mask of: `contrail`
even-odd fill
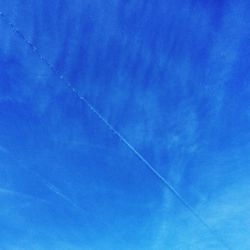
[[[62,198],[62,199],[68,203],[73,207],[81,211],[82,212],[86,213],[86,211],[84,210],[76,204],[68,197],[61,192],[57,187],[50,183],[46,181],[46,183],[44,180],[45,185],[54,193],[58,196]]]
[[[210,233],[219,242],[224,246],[224,248],[229,250],[231,249],[224,241],[207,223],[185,200],[175,188],[150,164],[134,147],[120,132],[115,129],[89,101],[87,98],[79,94],[72,84],[59,72],[55,68],[44,56],[40,54],[37,47],[23,35],[23,34],[16,26],[16,25],[9,21],[5,15],[0,11],[0,15],[2,19],[7,23],[14,33],[18,35],[31,49],[39,58],[61,81],[65,83],[78,98],[84,102],[87,106],[106,126],[109,129],[123,142],[123,144],[127,146],[134,154],[160,182],[169,189],[169,190],[183,205]]]

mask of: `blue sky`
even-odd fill
[[[132,0],[128,1],[116,0],[99,1],[95,0],[12,1],[0,0],[0,111],[0,250],[98,250],[127,249],[132,250],[235,249],[246,250],[250,248],[250,202],[249,198],[250,156],[250,92],[249,53],[250,28],[249,2],[242,0],[217,1],[179,0],[162,1]],[[161,176],[171,184],[184,200],[208,225],[212,233],[206,228],[117,136],[79,96],[83,96],[115,130],[119,132]]]

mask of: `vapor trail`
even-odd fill
[[[65,83],[74,94],[87,105],[87,106],[106,126],[109,129],[123,142],[123,144],[127,146],[134,154],[147,168],[161,183],[169,189],[169,190],[183,205],[210,233],[219,242],[224,246],[224,248],[229,250],[231,249],[224,241],[207,223],[185,200],[175,188],[150,164],[134,147],[120,132],[116,130],[88,100],[87,98],[79,94],[72,84],[59,72],[55,68],[44,56],[40,54],[37,47],[33,45],[33,43],[26,38],[23,34],[16,26],[16,25],[9,21],[6,16],[0,10],[0,15],[2,19],[6,22],[13,31],[16,34],[24,41],[39,58],[61,81]]]

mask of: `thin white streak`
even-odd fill
[[[64,76],[59,73],[55,68],[44,56],[40,54],[35,46],[31,42],[27,40],[23,34],[14,24],[9,21],[4,14],[0,10],[0,15],[2,19],[6,21],[12,30],[31,48],[33,52],[37,54],[37,55],[44,64],[48,66],[57,77],[64,82],[79,99],[83,101],[96,116],[119,138],[145,165],[152,173],[155,176],[169,189],[172,193],[190,212],[204,226],[224,247],[226,249],[231,249],[224,241],[206,222],[184,199],[174,187],[154,168],[135,148],[128,142],[126,138],[122,135],[102,116],[97,110],[85,97],[80,95],[75,89],[71,83],[66,80]]]
[[[41,197],[38,197],[28,194],[20,192],[19,192],[12,190],[4,188],[0,188],[0,194],[3,195],[16,196],[22,198],[36,200],[42,202],[47,203],[49,202],[45,200],[40,198]]]

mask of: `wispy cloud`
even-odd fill
[[[0,145],[0,153],[9,154],[9,150],[5,147]]]
[[[36,196],[20,192],[10,189],[6,188],[1,188],[0,186],[0,195],[11,196],[16,196],[16,197],[28,200],[39,201],[39,202],[48,203],[48,204],[50,203],[46,200]]]

